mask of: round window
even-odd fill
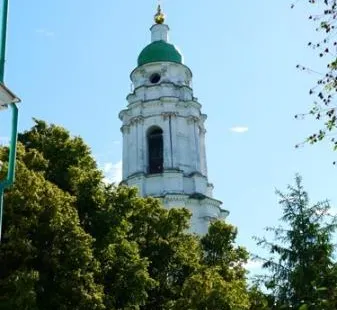
[[[150,82],[153,84],[155,84],[159,82],[161,78],[160,74],[159,73],[155,73],[151,75],[150,78]]]

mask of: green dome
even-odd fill
[[[143,49],[138,58],[138,66],[140,66],[148,63],[164,61],[172,62],[181,63],[183,62],[183,58],[181,54],[177,48],[173,45],[162,40],[160,41],[155,41],[150,44]]]

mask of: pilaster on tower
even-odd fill
[[[161,199],[165,207],[184,207],[192,211],[191,231],[201,234],[206,233],[209,222],[214,219],[225,218],[229,212],[220,207],[222,203],[214,198],[212,193],[213,185],[208,181],[205,142],[205,125],[206,115],[201,113],[201,105],[193,95],[193,89],[191,88],[192,72],[183,62],[183,56],[177,47],[168,42],[168,35],[169,27],[164,23],[165,17],[159,5],[155,18],[155,23],[151,28],[151,43],[144,48],[138,58],[138,65],[131,74],[134,90],[127,96],[128,104],[126,109],[120,112],[119,116],[123,123],[122,127],[123,141],[123,182],[128,185],[138,187],[140,195],[157,197]]]

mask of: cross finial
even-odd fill
[[[163,24],[165,20],[165,16],[163,12],[162,11],[161,7],[160,0],[158,2],[157,12],[154,17],[155,23],[158,24]]]

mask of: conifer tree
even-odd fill
[[[262,277],[264,284],[271,292],[271,300],[273,300],[273,309],[297,309],[320,310],[329,310],[337,308],[337,267],[333,257],[335,247],[332,238],[336,228],[336,217],[330,215],[330,206],[327,201],[310,204],[308,196],[301,183],[301,177],[297,175],[295,179],[295,186],[289,186],[287,195],[277,190],[283,214],[281,219],[283,226],[266,228],[274,234],[274,241],[269,241],[265,238],[257,239],[259,244],[268,250],[270,257],[263,259],[263,268],[269,271],[267,276]]]

